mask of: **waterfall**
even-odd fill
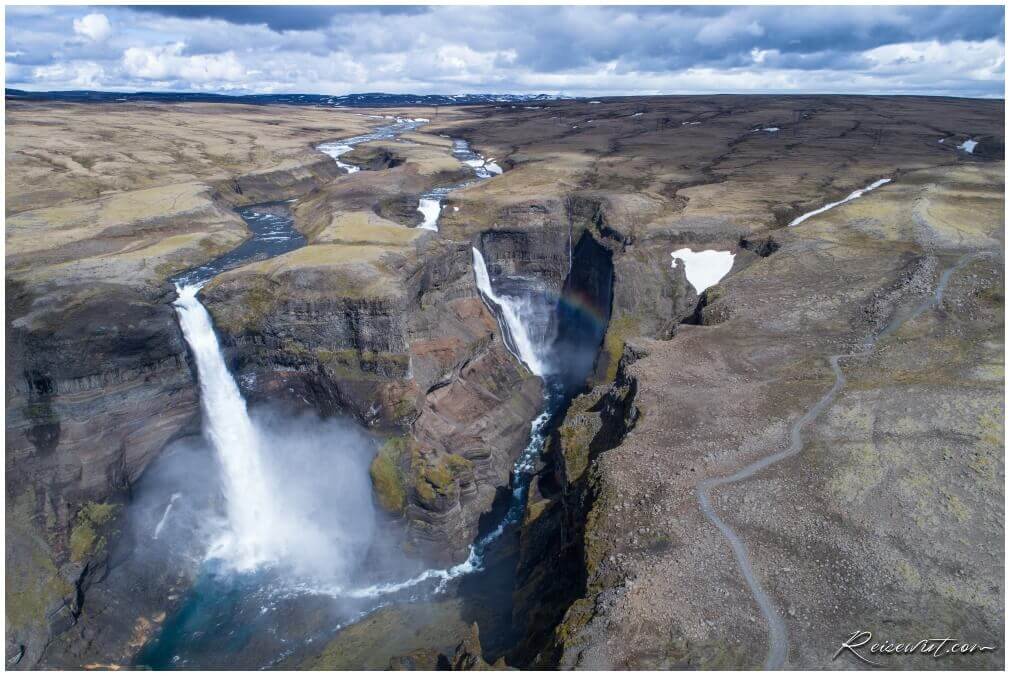
[[[223,358],[209,314],[196,297],[201,285],[178,287],[178,298],[174,303],[183,333],[195,359],[199,378],[204,434],[215,450],[221,467],[222,488],[226,502],[228,530],[212,549],[211,555],[224,560],[238,570],[248,571],[265,564],[277,563],[290,558],[299,542],[320,536],[312,525],[285,508],[280,491],[272,484],[261,448],[261,439],[248,414],[246,404]]]
[[[473,263],[477,287],[488,303],[493,305],[507,346],[514,356],[527,366],[532,373],[541,377],[548,373],[548,367],[538,346],[531,337],[528,319],[535,311],[532,301],[522,298],[497,294],[492,287],[488,271],[482,253],[473,246]]]
[[[317,149],[332,158],[335,162],[337,166],[345,171],[349,174],[360,171],[360,167],[340,161],[340,157],[353,149],[352,145],[341,142],[332,142],[328,143],[320,144]]]
[[[441,210],[441,203],[439,199],[435,198],[422,197],[419,201],[419,205],[416,210],[421,213],[423,217],[423,222],[417,227],[434,231],[438,231],[437,225]]]

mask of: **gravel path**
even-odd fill
[[[822,413],[832,403],[847,382],[839,364],[840,359],[868,356],[881,339],[893,333],[906,322],[917,317],[927,310],[939,307],[945,290],[953,274],[975,258],[991,254],[984,253],[965,254],[952,266],[942,273],[935,292],[909,313],[898,313],[883,330],[867,339],[862,350],[858,352],[833,355],[828,359],[835,378],[834,385],[790,428],[790,444],[786,449],[763,458],[730,475],[706,480],[697,485],[700,508],[708,520],[717,527],[730,544],[745,580],[768,626],[769,646],[763,668],[771,670],[781,669],[788,656],[789,647],[788,630],[782,617],[756,577],[744,542],[716,513],[711,500],[711,489],[747,479],[770,466],[801,451],[803,447],[802,429]]]

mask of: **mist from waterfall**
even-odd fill
[[[251,418],[236,383],[226,365],[209,314],[197,297],[198,285],[179,288],[175,305],[183,333],[197,365],[204,434],[214,451],[220,468],[220,485],[225,504],[226,526],[210,545],[209,558],[218,559],[237,572],[247,572],[266,567],[285,567],[300,575],[318,579],[345,580],[371,540],[373,520],[366,450],[352,448],[361,445],[361,438],[342,445],[342,434],[326,434],[323,423],[307,424],[296,430],[284,429],[277,419],[259,425]],[[338,478],[319,465],[328,462],[336,466],[345,463]]]
[[[379,525],[368,468],[375,451],[375,440],[354,423],[337,419],[321,420],[311,412],[296,416],[274,405],[249,410],[229,369],[207,310],[198,298],[201,281],[179,287],[175,308],[198,373],[205,443],[191,436],[175,441],[142,477],[131,513],[131,541],[145,546],[133,548],[130,565],[140,568],[164,566],[190,571],[192,590],[155,639],[147,643],[136,664],[156,668],[263,666],[332,635],[332,630],[386,605],[461,589],[449,583],[484,570],[497,545],[523,517],[531,477],[552,425],[570,398],[571,355],[579,340],[565,324],[578,318],[549,285],[528,276],[498,274],[493,280],[480,250],[473,248],[474,275],[483,300],[496,317],[508,349],[544,381],[544,408],[531,424],[528,445],[513,464],[509,498],[503,513],[476,538],[465,561],[445,568],[424,569],[423,562],[403,555],[400,531]],[[250,641],[237,653],[232,644],[237,634]]]

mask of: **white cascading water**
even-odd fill
[[[280,491],[273,490],[260,445],[260,437],[248,414],[246,404],[223,358],[209,314],[197,297],[200,285],[179,287],[175,305],[185,339],[189,345],[197,365],[203,414],[203,431],[217,453],[221,466],[223,491],[227,506],[228,530],[212,548],[211,556],[223,560],[237,570],[248,571],[264,565],[287,561],[300,543],[323,535],[314,533],[315,528],[284,507]]]
[[[439,199],[423,197],[419,201],[419,205],[416,210],[421,213],[423,217],[423,222],[417,227],[438,232],[438,221],[441,211],[441,203]]]
[[[349,588],[345,586],[313,587],[312,591],[329,593],[339,597],[362,598],[375,598],[397,593],[430,580],[438,581],[434,592],[441,592],[449,581],[482,569],[484,553],[487,547],[501,536],[509,525],[516,522],[522,515],[528,483],[522,480],[523,476],[531,471],[546,438],[546,425],[551,417],[546,409],[531,424],[530,442],[513,467],[513,498],[511,507],[498,526],[471,546],[468,557],[464,562],[448,568],[426,570],[413,577],[398,582],[380,583],[358,588]],[[494,312],[505,325],[501,327],[508,349],[536,375],[543,377],[547,372],[547,357],[538,348],[522,318],[528,314],[524,308],[528,303],[522,299],[497,294],[492,288],[488,271],[482,253],[474,246],[473,263],[477,286],[487,302],[495,305],[499,311]]]
[[[252,571],[262,566],[284,563],[296,565],[303,556],[306,543],[326,541],[328,535],[321,531],[293,505],[287,505],[282,488],[275,485],[262,448],[263,439],[250,418],[245,402],[224,360],[209,314],[197,297],[201,284],[177,288],[178,298],[174,303],[183,333],[195,359],[199,377],[204,433],[216,452],[221,466],[222,485],[227,511],[227,531],[211,549],[210,556],[221,560],[238,571]],[[290,589],[354,598],[378,597],[399,592],[429,580],[438,581],[437,590],[441,590],[448,581],[480,569],[484,551],[520,513],[511,511],[496,529],[474,544],[466,561],[445,569],[430,569],[406,580],[355,588],[339,583],[322,585],[291,580]],[[478,287],[488,303],[495,306],[509,350],[537,376],[547,373],[546,357],[531,338],[523,319],[528,313],[523,299],[494,292],[482,253],[473,247],[474,269]],[[525,484],[519,481],[519,476],[528,471],[543,442],[545,424],[549,416],[545,412],[531,423],[531,438],[527,449],[513,469],[516,481],[514,502],[521,507]]]
[[[361,168],[344,162],[340,161],[341,156],[351,151],[353,146],[340,142],[323,143],[317,147],[318,150],[331,157],[335,162],[338,167],[344,170],[349,174],[358,172]]]
[[[526,324],[522,321],[528,301],[523,299],[504,295],[500,296],[493,290],[483,254],[473,246],[473,263],[476,281],[479,290],[487,300],[498,308],[499,321],[505,323],[501,330],[506,339],[506,344],[516,357],[529,368],[533,374],[543,377],[548,371],[548,365],[532,340]]]

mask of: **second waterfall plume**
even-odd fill
[[[346,558],[340,548],[348,538],[336,522],[326,527],[313,519],[317,506],[300,499],[294,486],[282,476],[282,469],[271,466],[266,444],[274,444],[249,416],[245,402],[224,360],[209,314],[197,297],[199,285],[180,287],[175,305],[184,336],[191,349],[198,370],[203,418],[203,432],[216,453],[221,468],[221,485],[226,505],[227,526],[210,551],[210,557],[218,558],[237,571],[249,571],[263,566],[286,565],[302,573],[329,577],[341,574]],[[284,443],[296,446],[300,440],[289,438]]]

